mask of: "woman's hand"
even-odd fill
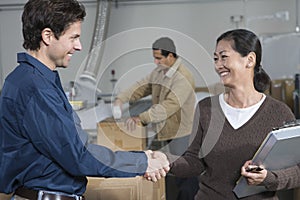
[[[241,175],[245,177],[246,178],[249,185],[258,185],[262,183],[265,179],[267,175],[267,170],[262,166],[253,165],[251,160],[248,161],[247,160],[243,166],[242,165],[241,171]]]

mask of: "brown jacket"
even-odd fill
[[[116,97],[123,102],[133,102],[146,96],[152,95],[152,105],[150,109],[140,114],[139,116],[143,124],[152,123],[153,128],[156,133],[158,133],[158,140],[167,140],[188,135],[191,131],[196,98],[194,93],[195,85],[194,79],[191,73],[182,63],[181,59],[177,57],[177,60],[165,74],[163,69],[159,67],[155,68],[148,76],[134,84],[134,85],[125,91],[122,92]]]

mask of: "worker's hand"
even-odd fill
[[[157,151],[146,150],[145,152],[148,158],[148,167],[144,176],[147,180],[155,182],[163,177],[165,177],[167,173],[170,169],[169,164],[169,162],[166,155],[164,153]]]
[[[116,99],[115,100],[113,104],[113,106],[117,106],[120,107],[121,111],[122,110],[123,102],[119,99],[118,98]]]
[[[241,171],[241,175],[245,177],[246,178],[249,185],[258,185],[263,182],[267,175],[267,170],[262,166],[253,165],[252,161],[250,159],[248,162],[247,160],[243,166],[242,165]]]
[[[139,117],[130,117],[132,118],[128,118],[125,122],[125,126],[126,125],[128,131],[134,131],[136,128],[136,126],[141,124],[141,121]]]
[[[116,99],[113,105],[112,110],[113,115],[114,119],[121,119],[122,115],[122,104],[123,104],[121,100],[120,99]]]

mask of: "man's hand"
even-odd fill
[[[155,182],[159,179],[166,176],[166,173],[170,170],[169,166],[169,162],[166,155],[164,153],[157,151],[146,150],[145,152],[148,158],[148,167],[144,176],[148,180]]]
[[[140,125],[141,121],[139,117],[132,117],[128,119],[127,119],[125,123],[126,126],[128,131],[133,131],[135,130],[137,125]]]
[[[245,177],[246,178],[249,185],[258,185],[263,182],[267,175],[267,170],[262,166],[258,166],[253,165],[251,160],[248,161],[247,160],[243,166],[242,165],[241,171],[241,175]],[[258,170],[257,171],[257,166],[258,168]],[[255,170],[252,170],[253,169]]]
[[[112,112],[115,119],[120,119],[122,116],[122,106],[123,104],[121,100],[120,99],[116,99],[113,105],[113,112]]]
[[[119,106],[122,111],[123,102],[119,99],[118,98],[116,99],[115,100],[113,104],[113,106]]]

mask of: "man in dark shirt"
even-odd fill
[[[80,120],[70,105],[64,93],[56,67],[67,67],[73,54],[82,48],[80,41],[81,25],[86,14],[84,7],[75,0],[29,0],[25,5],[22,17],[24,42],[23,47],[28,51],[17,55],[19,64],[11,74],[5,80],[0,100],[0,192],[15,194],[13,198],[18,199],[49,199],[83,199],[82,194],[86,191],[87,176],[116,177],[131,177],[139,175],[144,175],[154,181],[164,176],[168,169],[169,164],[164,154],[154,157],[150,150],[143,152],[128,152],[122,151],[114,152],[104,147],[87,143],[87,135],[80,126]]]

